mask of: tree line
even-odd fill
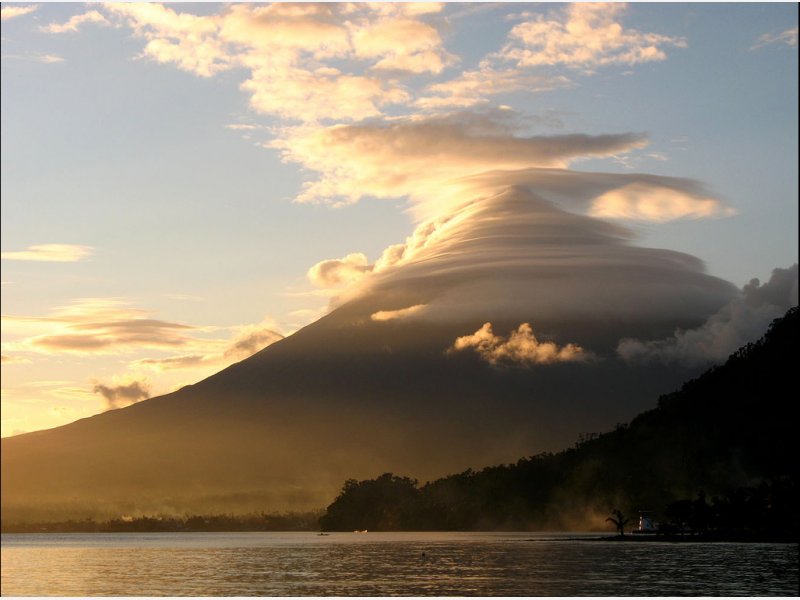
[[[609,526],[605,521],[614,509],[635,517],[642,508],[655,513],[666,531],[703,533],[731,537],[798,538],[798,467],[796,462],[794,372],[797,361],[797,307],[773,322],[763,338],[738,350],[725,363],[684,384],[679,391],[660,397],[657,407],[604,434],[583,434],[570,449],[523,458],[516,463],[466,471],[420,485],[415,479],[388,473],[367,481],[348,480],[319,521],[324,530],[565,530]]]

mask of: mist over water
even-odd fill
[[[406,595],[486,596],[657,595],[790,596],[796,594],[798,583],[798,557],[796,544],[687,543],[626,543],[589,541],[598,534],[470,533],[335,533],[325,537],[310,533],[157,533],[149,534],[8,534],[2,535],[2,595],[17,596],[173,596]]]

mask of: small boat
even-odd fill
[[[639,524],[638,528],[631,531],[632,534],[654,534],[658,533],[658,526],[651,516],[651,511],[639,511]]]
[[[368,530],[366,529],[362,530],[354,530],[353,533],[368,533]]]

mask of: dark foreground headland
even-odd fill
[[[325,530],[496,530],[537,531],[559,529],[563,531],[595,530],[603,526],[628,532],[639,526],[641,512],[663,533],[684,541],[683,533],[718,540],[798,540],[798,464],[796,460],[795,398],[790,392],[796,384],[798,308],[773,322],[762,339],[739,349],[725,363],[684,384],[679,391],[660,397],[656,408],[640,414],[629,424],[619,424],[613,432],[583,434],[572,448],[553,454],[542,454],[477,472],[470,470],[419,486],[415,480],[387,473],[373,480],[347,481],[339,495],[319,521]]]

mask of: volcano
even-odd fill
[[[738,293],[733,285],[704,273],[700,260],[681,253],[635,246],[631,230],[557,203],[557,185],[533,187],[516,184],[486,187],[443,215],[430,218],[403,244],[390,248],[358,284],[344,294],[325,317],[195,385],[53,429],[2,439],[2,520],[85,518],[138,514],[314,509],[327,505],[347,478],[370,478],[390,470],[424,479],[570,446],[580,433],[604,431],[654,405],[658,397],[701,370],[677,364],[624,362],[615,350],[622,338],[657,339],[700,324]],[[621,183],[597,177],[594,196]],[[521,332],[513,347],[502,344],[511,331]],[[555,182],[558,170],[545,174]]]

